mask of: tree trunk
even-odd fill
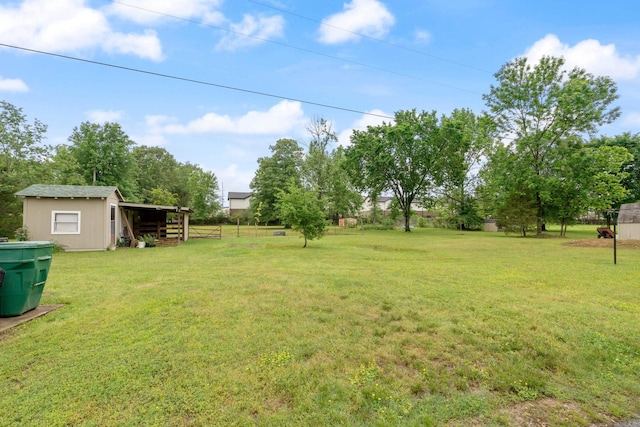
[[[537,225],[536,236],[541,238],[542,234],[542,225],[543,217],[542,219],[543,214],[542,207],[542,201],[539,193],[536,193],[536,197],[537,219]]]
[[[407,215],[405,215],[405,232],[409,232],[411,231],[410,226],[410,217]]]
[[[307,246],[307,238],[303,236],[304,238],[304,243],[303,248],[306,248]]]

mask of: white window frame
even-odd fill
[[[51,221],[51,234],[80,234],[81,230],[81,211],[61,211],[57,210],[52,212]],[[56,222],[56,214],[62,214],[77,215],[77,227],[77,231],[56,231],[56,224],[62,222],[60,221]],[[76,224],[76,222],[68,222]]]

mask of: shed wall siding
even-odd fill
[[[25,198],[23,207],[24,223],[27,227],[32,240],[39,240],[54,241],[66,247],[68,251],[105,250],[110,245],[110,204],[119,204],[116,195],[106,199],[77,199]],[[51,234],[52,211],[77,211],[81,213],[80,234]],[[116,215],[116,230],[119,230],[119,219]]]
[[[618,224],[618,240],[640,240],[640,223],[636,224]]]
[[[240,210],[245,210],[249,209],[250,203],[250,198],[245,198],[247,199],[229,199],[229,207],[230,211],[235,210],[235,211]]]

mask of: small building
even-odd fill
[[[498,232],[499,230],[496,219],[485,219],[483,222],[483,227],[484,231],[489,232]]]
[[[229,216],[234,216],[239,215],[243,217],[247,217],[250,204],[251,192],[228,192],[229,210]]]
[[[160,241],[174,239],[179,242],[188,240],[188,224],[190,209],[182,207],[139,204],[126,202],[116,186],[102,186],[48,185],[36,184],[17,192],[15,195],[23,199],[23,224],[27,229],[31,240],[54,241],[62,245],[69,251],[82,251],[103,250],[116,245],[119,240],[135,241],[145,235],[152,235]]]
[[[617,231],[619,240],[640,240],[640,202],[637,203],[623,204],[620,208],[617,221],[618,227]]]

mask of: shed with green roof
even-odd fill
[[[15,195],[23,199],[23,224],[27,229],[31,240],[54,241],[71,251],[81,251],[104,250],[115,245],[121,238],[133,241],[149,234],[160,240],[176,239],[180,242],[188,239],[188,215],[192,210],[183,207],[148,205],[126,202],[116,186],[43,185],[37,183],[18,192]],[[170,212],[176,219],[177,227],[167,226],[167,216]]]

